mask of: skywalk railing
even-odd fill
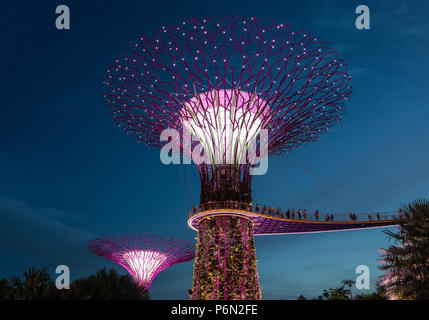
[[[273,218],[309,221],[332,222],[356,222],[363,221],[367,222],[386,221],[397,220],[402,216],[400,211],[379,212],[361,213],[356,213],[350,212],[346,214],[344,213],[320,213],[317,211],[311,211],[296,209],[282,210],[278,208],[262,206],[255,204],[241,203],[237,201],[220,201],[218,202],[208,202],[192,208],[189,214],[190,218],[200,213],[215,210],[237,210]]]

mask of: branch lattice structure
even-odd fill
[[[158,273],[175,264],[193,259],[195,247],[193,243],[185,240],[177,240],[172,238],[159,235],[135,233],[130,234],[108,235],[94,239],[88,243],[89,252],[104,257],[113,261],[125,268],[130,274],[139,287],[141,287],[144,293],[148,295],[151,284]]]
[[[309,32],[293,32],[288,25],[271,23],[265,24],[255,18],[232,17],[223,19],[187,20],[180,26],[164,26],[150,38],[141,37],[138,41],[129,43],[122,57],[110,64],[104,81],[106,103],[110,106],[117,124],[140,141],[150,145],[161,147],[163,143],[160,139],[161,133],[165,128],[171,128],[183,133],[183,128],[197,136],[211,160],[223,161],[240,159],[245,147],[263,127],[269,130],[268,147],[270,155],[289,151],[309,142],[316,140],[343,116],[351,92],[350,79],[344,64],[335,51],[327,47]],[[228,142],[239,144],[238,148],[228,148]],[[187,142],[181,145],[188,150]]]

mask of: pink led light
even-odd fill
[[[142,286],[150,286],[151,283],[158,270],[162,269],[163,264],[167,262],[168,256],[160,252],[153,251],[147,250],[132,250],[122,254],[123,257],[132,271],[132,276],[136,282]]]
[[[180,111],[182,124],[188,132],[198,138],[209,158],[211,164],[225,164],[245,163],[246,150],[259,134],[261,129],[265,128],[269,122],[269,108],[268,103],[256,96],[244,91],[234,90],[213,90],[198,95],[185,102],[185,106]]]
[[[175,264],[191,260],[195,257],[194,246],[192,242],[184,240],[178,240],[158,235],[133,233],[131,234],[109,235],[97,238],[89,242],[88,247],[89,251],[95,254],[109,259],[117,263],[126,269],[130,274],[138,285],[149,291],[152,282],[159,272]]]

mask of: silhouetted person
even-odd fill
[[[295,210],[293,209],[292,208],[291,213],[292,219],[295,219]]]
[[[315,212],[315,214],[316,220],[319,221],[319,213],[317,209]]]
[[[381,214],[377,213],[377,218],[379,222],[380,220],[380,215]]]
[[[303,211],[303,216],[305,221],[306,219],[307,213],[305,208]]]
[[[290,210],[288,209],[286,213],[287,220],[288,219],[290,219]]]

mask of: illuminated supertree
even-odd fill
[[[113,261],[125,268],[130,274],[134,280],[141,289],[143,297],[149,298],[149,290],[153,280],[161,271],[175,264],[191,260],[195,257],[195,246],[191,242],[184,240],[178,240],[160,235],[144,234],[133,234],[109,235],[97,238],[89,242],[88,247],[91,253],[104,257]]]
[[[259,156],[285,153],[317,139],[341,119],[351,92],[350,79],[344,64],[335,51],[327,47],[309,32],[293,32],[288,25],[264,22],[255,18],[245,19],[239,17],[211,18],[200,21],[191,19],[178,26],[164,26],[149,37],[143,37],[127,46],[123,56],[116,59],[109,67],[104,83],[106,87],[105,98],[118,125],[145,144],[161,147],[165,144],[160,138],[163,131],[168,128],[176,130],[177,135],[173,137],[184,153],[194,155],[203,149],[206,161],[196,162],[201,182],[200,206],[211,202],[234,202],[251,204],[252,150],[252,144],[261,151]],[[252,220],[231,214],[220,215],[200,220],[197,227],[199,231],[194,268],[193,299],[261,299],[257,273]],[[190,134],[196,140],[189,139]]]

